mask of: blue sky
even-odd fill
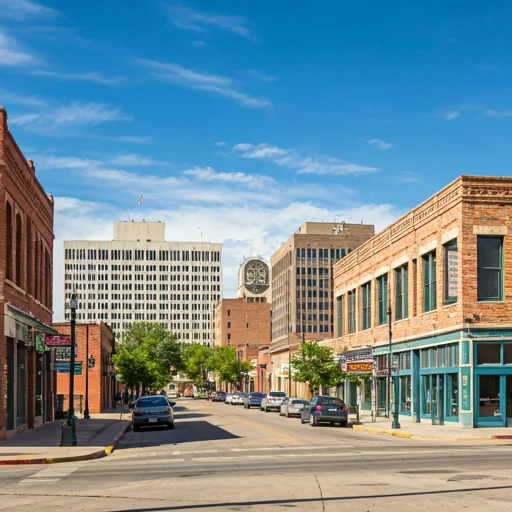
[[[512,122],[511,30],[512,4],[504,1],[357,2],[251,1],[91,0],[87,2],[14,0],[0,0],[0,101],[8,110],[9,126],[27,158],[34,159],[39,180],[56,199],[55,284],[55,319],[62,318],[62,240],[83,238],[111,239],[113,220],[129,218],[166,221],[168,239],[224,242],[224,295],[235,295],[237,269],[245,255],[269,256],[303,221],[340,219],[374,223],[379,230],[461,174],[510,175],[510,126]]]

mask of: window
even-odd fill
[[[12,209],[10,203],[6,201],[6,279],[12,280],[13,276],[12,274],[12,270],[13,234],[13,222]]]
[[[457,302],[458,288],[458,263],[457,240],[454,240],[444,245],[444,303],[453,303]]]
[[[408,317],[408,264],[400,267],[395,270],[395,319],[400,320]]]
[[[344,296],[341,296],[337,297],[337,336],[339,337],[343,336],[343,314],[344,300]]]
[[[387,274],[384,274],[377,279],[378,301],[378,325],[386,324],[387,319],[387,311],[388,307],[387,300]]]
[[[412,395],[411,376],[410,375],[406,376],[400,376],[400,413],[410,414],[411,411]]]
[[[231,314],[230,310],[228,308],[227,312],[227,316],[230,316]]]
[[[350,334],[356,332],[356,320],[355,316],[356,310],[356,291],[354,290],[348,293],[348,333]]]
[[[477,297],[479,301],[498,300],[503,300],[503,284],[502,271],[503,259],[502,255],[503,251],[503,237],[477,236],[477,286],[478,288]]]
[[[370,329],[371,325],[371,284],[372,283],[368,282],[361,287],[362,303],[362,330]]]
[[[433,251],[423,256],[423,276],[424,298],[424,312],[428,312],[436,309],[436,252]]]
[[[231,328],[231,322],[228,322],[227,325],[228,328]]]
[[[477,365],[486,364],[500,364],[500,358],[501,344],[497,343],[478,343],[477,348]]]

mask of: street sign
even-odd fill
[[[45,350],[45,335],[41,333],[40,333],[36,335],[35,346],[36,344],[36,351],[39,352],[44,352]]]
[[[68,361],[56,361],[55,364],[55,371],[58,373],[70,373],[70,362]],[[74,373],[77,377],[78,376],[82,375],[82,361],[75,361],[74,369]]]
[[[67,335],[60,335],[56,336],[50,335],[46,335],[45,338],[45,343],[47,347],[54,347],[71,346],[71,336]]]

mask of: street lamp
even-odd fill
[[[84,417],[85,418],[90,420],[89,405],[89,365],[87,360],[86,371],[85,402]],[[89,328],[88,330],[89,325],[87,323],[86,328],[86,358],[89,351]]]
[[[78,307],[78,303],[76,293],[73,292],[70,300],[71,320],[71,336],[70,359],[69,398],[68,418],[63,423],[61,435],[61,446],[76,446],[77,442],[76,431],[76,425],[74,411],[74,382],[75,358],[76,336],[76,310]]]
[[[391,429],[400,429],[401,427],[399,421],[399,381],[396,375],[393,376],[393,362],[394,364],[392,353],[392,311],[390,305],[387,312],[388,317],[389,339],[389,349],[388,372],[388,413],[391,417],[391,384],[393,380],[393,392],[394,398],[393,407],[393,414],[392,412],[393,419]]]

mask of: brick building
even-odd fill
[[[271,258],[272,276],[272,304],[273,308],[272,327],[272,339],[269,350],[270,356],[270,366],[267,370],[271,374],[272,389],[306,396],[307,390],[305,385],[292,385],[288,379],[290,353],[297,350],[302,339],[313,340],[332,338],[333,334],[333,265],[375,234],[373,225],[339,223],[307,222],[300,227],[275,253]]]
[[[333,268],[336,308],[335,337],[330,343],[339,354],[349,355],[372,348],[374,358],[372,408],[379,413],[386,409],[389,399],[398,400],[401,419],[418,422],[457,423],[463,428],[486,426],[512,426],[512,239],[508,230],[512,228],[512,178],[462,176],[355,250]],[[399,381],[399,395],[388,397],[387,384],[388,360],[390,353],[388,315],[390,309],[392,330],[391,361]]]
[[[54,376],[51,370],[52,353],[45,350],[43,338],[37,334],[59,334],[50,326],[52,321],[52,281],[54,206],[52,196],[47,195],[36,177],[34,163],[26,160],[8,128],[6,110],[0,106],[0,366],[2,370],[0,377],[1,396],[0,401],[0,440],[22,430],[53,419]]]
[[[105,409],[111,408],[115,406],[116,383],[112,361],[115,346],[113,330],[104,322],[92,322],[90,323],[77,323],[76,330],[75,374],[74,387],[76,411],[82,413],[85,406],[86,384],[86,372],[89,371],[89,413],[99,413]],[[69,394],[69,369],[70,347],[56,348],[57,392],[65,396],[65,410],[68,406],[67,402]],[[71,334],[70,323],[58,323],[53,325],[60,333]]]

